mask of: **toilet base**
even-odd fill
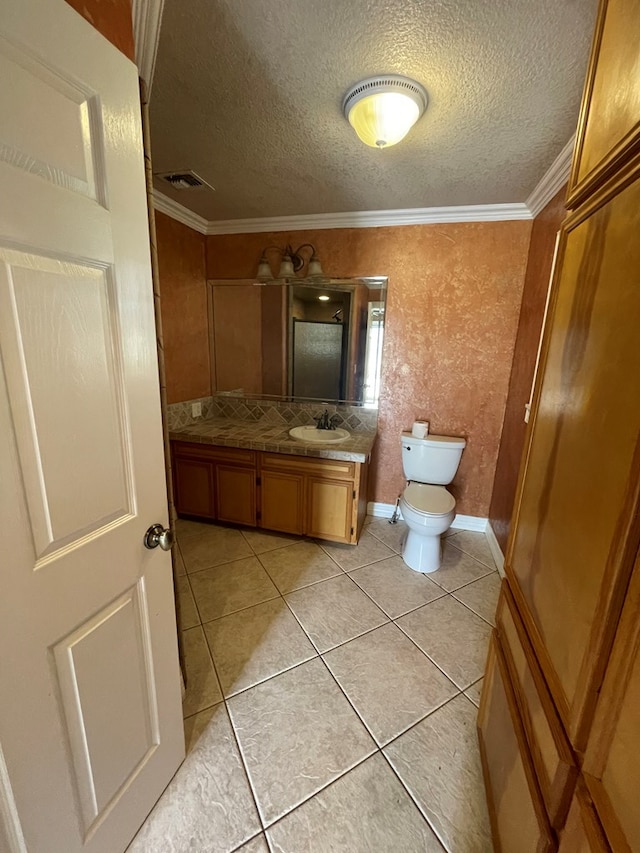
[[[421,573],[429,573],[437,571],[441,564],[441,538],[439,534],[426,536],[409,529],[404,544],[402,555],[403,561],[409,568]]]

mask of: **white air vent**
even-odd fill
[[[189,190],[203,188],[214,190],[214,188],[192,170],[178,171],[162,173],[155,173],[155,177],[168,184],[174,189],[179,190]]]

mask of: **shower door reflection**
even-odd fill
[[[293,341],[291,365],[292,383],[292,394],[295,399],[320,399],[328,401],[344,399],[345,369],[346,327],[343,323],[301,320],[293,318]]]

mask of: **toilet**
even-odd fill
[[[454,479],[466,441],[462,438],[432,435],[422,438],[415,437],[411,432],[402,432],[402,460],[405,476],[409,482],[400,500],[400,510],[408,528],[402,554],[405,564],[414,570],[423,573],[435,572],[441,565],[441,536],[450,526],[455,516],[455,499],[444,487]]]

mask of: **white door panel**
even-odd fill
[[[116,853],[125,849],[184,755],[170,555],[143,547],[144,532],[153,522],[168,524],[137,74],[136,68],[62,0],[4,0],[0,13],[0,354],[0,520],[3,532],[0,610],[0,838],[9,850],[33,853]]]

